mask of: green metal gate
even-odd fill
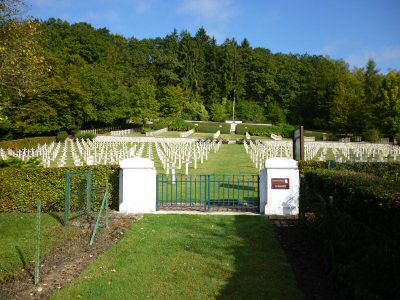
[[[259,212],[259,175],[254,175],[232,174],[226,175],[222,174],[186,175],[179,174],[175,175],[169,175],[161,174],[157,176],[157,210],[177,210],[222,211],[246,211]]]
[[[93,174],[92,170],[72,171],[67,170],[66,175],[65,203],[64,210],[64,226],[68,225],[69,218],[74,218],[83,214],[87,214],[91,211],[92,201],[92,180]]]

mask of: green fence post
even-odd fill
[[[237,203],[238,207],[241,207],[240,194],[240,176],[238,176],[237,184],[238,184],[237,190],[238,194]]]
[[[41,208],[42,204],[40,199],[37,204],[37,231],[36,248],[35,263],[35,267],[34,282],[36,286],[39,282],[39,276],[40,260],[39,262],[40,256],[40,241],[41,221]]]
[[[210,211],[210,175],[207,175],[207,197],[208,199],[207,198],[208,205],[207,203],[208,207],[208,211]]]
[[[202,202],[202,175],[199,175],[200,181],[199,183],[200,187],[199,185],[200,197],[199,195],[200,199],[200,206],[203,207]]]
[[[103,199],[102,202],[99,213],[97,217],[97,222],[96,220],[95,226],[93,231],[92,236],[90,240],[89,245],[92,246],[98,229],[100,225],[100,221],[103,210],[105,207],[103,206],[107,205],[106,210],[106,225],[108,229],[108,185]]]
[[[109,188],[109,184],[107,182],[107,186],[106,191],[107,192],[106,199],[106,228],[109,228],[109,211],[108,213],[109,205],[108,192]]]
[[[70,171],[67,171],[66,174],[66,184],[65,197],[64,216],[64,226],[67,226],[69,217],[70,207]]]

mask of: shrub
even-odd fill
[[[362,135],[362,136],[365,141],[375,143],[380,141],[380,132],[376,129],[369,129],[365,131],[364,131]]]
[[[273,102],[269,107],[269,112],[268,117],[274,125],[283,124],[286,122],[286,119],[284,111],[281,107],[277,102]]]
[[[335,169],[342,170],[349,170],[357,172],[361,172],[374,175],[386,180],[396,181],[400,181],[400,162],[384,162],[386,163],[379,162],[348,162],[346,163],[336,163]]]
[[[148,127],[144,127],[141,131],[142,134],[144,134],[148,132],[152,132],[153,130],[153,129]]]
[[[349,162],[341,163],[335,162],[334,170],[344,170],[358,172],[375,175],[387,181],[398,182],[400,181],[400,162],[384,162],[386,163],[378,162]],[[300,172],[305,172],[311,170],[324,169],[328,168],[328,161],[299,161],[298,165]]]
[[[59,142],[66,141],[64,140],[68,138],[68,133],[65,131],[61,131],[57,133],[56,141],[57,140]]]
[[[399,132],[397,134],[396,132],[395,138],[398,146],[399,144],[400,146],[400,132]]]
[[[194,125],[191,124],[184,121],[183,119],[177,118],[178,119],[174,119],[168,127],[169,130],[172,131],[186,131],[190,130],[194,128]]]
[[[44,211],[60,211],[64,209],[64,201],[66,170],[93,170],[93,206],[98,207],[101,203],[102,198],[104,194],[106,180],[110,181],[110,188],[109,192],[110,198],[110,202],[113,208],[118,207],[118,176],[119,166],[83,166],[85,167],[62,168],[0,168],[0,201],[0,213],[5,213],[18,211],[22,211],[26,212],[35,210],[36,203],[40,198],[43,202]]]
[[[216,133],[219,129],[221,133],[222,134],[229,134],[230,132],[230,124],[225,123],[211,122],[199,122],[197,127],[197,131],[199,132],[208,133]]]
[[[156,122],[155,122],[150,126],[152,130],[149,131],[153,131],[168,127],[169,127],[171,123],[172,123],[174,119],[172,118],[163,118],[161,119],[160,119]]]
[[[195,120],[205,121],[209,119],[209,115],[208,112],[203,104],[199,101],[194,101],[188,102],[184,104],[184,107],[182,117],[186,119]]]
[[[255,101],[251,101],[243,100],[244,101],[239,101],[237,107],[237,118],[245,122],[256,122],[261,123],[265,122],[265,116],[264,107],[259,104]]]
[[[223,121],[228,119],[229,118],[229,114],[227,110],[227,103],[226,99],[221,103],[213,103],[210,108],[212,120],[218,122],[223,122]]]
[[[316,250],[321,252],[337,283],[342,289],[345,299],[400,299],[398,284],[400,277],[398,270],[400,263],[400,255],[398,251],[400,244],[400,233],[397,229],[400,225],[400,187],[375,175],[344,170],[338,171],[320,170],[306,170],[301,177],[300,221],[303,226],[304,237]]]
[[[293,135],[294,127],[290,125],[277,126],[255,125],[245,123],[243,124],[238,124],[237,127],[237,134],[245,134],[247,131],[250,135],[259,136],[269,136],[272,134],[280,135],[283,137],[287,138],[291,138]]]
[[[0,117],[0,140],[7,140],[12,138],[12,132],[11,134],[12,126],[10,120],[6,119]],[[1,112],[1,107],[0,110]]]
[[[228,144],[229,142],[229,138],[223,138],[222,140],[222,144]]]

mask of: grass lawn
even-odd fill
[[[209,159],[202,164],[198,164],[198,168],[190,170],[190,174],[258,174],[259,170],[255,168],[255,167],[250,158],[246,153],[243,145],[237,144],[222,144],[219,150],[216,154],[212,153],[209,155]]]
[[[246,153],[243,145],[237,144],[223,144],[217,153],[211,152],[208,157],[208,160],[204,160],[203,164],[200,164],[200,160],[197,161],[197,169],[194,169],[194,162],[191,163],[189,169],[189,175],[192,174],[259,174],[259,170],[255,168],[250,158]],[[163,169],[161,162],[154,150],[153,155],[156,169],[158,174],[166,174],[166,170]],[[182,163],[182,168],[176,170],[177,174],[185,174],[185,165]],[[143,153],[147,153],[147,144]]]
[[[53,295],[53,299],[197,299],[303,299],[284,255],[274,236],[271,223],[262,216],[215,216],[193,215],[146,215],[144,219],[136,223],[126,232],[124,238],[90,265],[77,279]]]
[[[35,255],[36,231],[36,213],[11,213],[9,214],[0,214],[0,280],[23,269],[24,268],[33,264]],[[71,235],[76,228],[64,228],[57,219],[47,214],[42,214],[42,220],[41,243],[41,255],[46,253],[62,242],[62,238],[66,235]]]
[[[225,139],[236,140],[240,139],[238,140],[242,140],[246,137],[244,135],[236,134],[220,134],[220,138]]]

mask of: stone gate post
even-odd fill
[[[119,176],[119,211],[131,213],[147,213],[156,211],[156,169],[152,160],[144,158],[130,158],[122,161],[120,163],[121,170]]]
[[[272,216],[297,216],[299,212],[299,195],[300,181],[297,161],[291,159],[278,157],[269,159],[266,162],[266,169],[260,170],[260,212]]]

